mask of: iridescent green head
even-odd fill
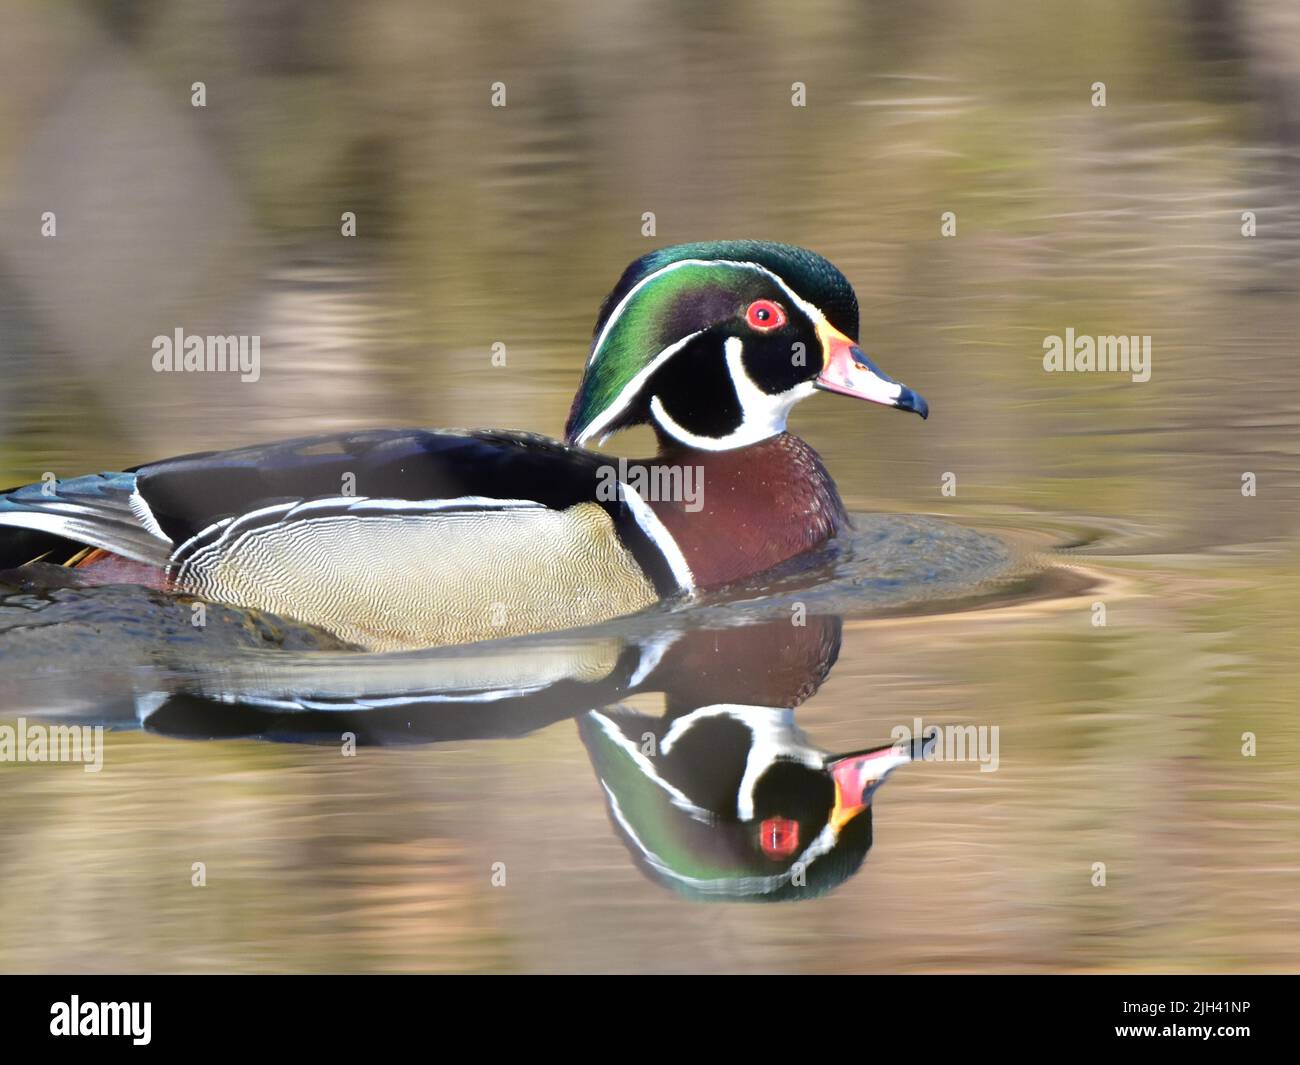
[[[858,305],[853,289],[840,271],[822,257],[804,249],[763,241],[722,241],[679,245],[650,253],[630,265],[601,308],[586,369],[565,428],[570,443],[601,439],[629,426],[651,422],[663,433],[687,445],[714,450],[741,447],[783,431],[790,408],[819,388],[926,415],[927,408],[920,396],[876,370],[857,345]]]

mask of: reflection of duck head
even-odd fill
[[[669,710],[659,718],[620,706],[583,715],[578,725],[607,801],[611,820],[640,867],[650,878],[692,898],[729,900],[769,900],[811,898],[829,891],[859,869],[872,842],[871,798],[888,772],[922,753],[910,746],[884,747],[837,756],[813,746],[795,723],[793,708],[817,691],[839,653],[839,618],[813,616],[804,627],[784,622],[704,633],[673,646],[647,680],[649,689],[662,677]]]
[[[612,821],[642,870],[654,880],[695,899],[772,900],[814,897],[829,891],[857,871],[872,843],[871,798],[889,771],[921,754],[909,746],[887,747],[836,757],[811,745],[795,724],[792,709],[723,703],[701,707],[682,717],[657,719],[621,708],[589,713],[578,724],[606,797]]]

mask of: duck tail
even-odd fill
[[[0,492],[0,569],[11,569],[39,560],[66,565],[75,564],[88,548],[96,548],[133,560],[160,566],[165,565],[173,545],[136,499],[136,479],[134,473],[105,473],[59,481],[52,479]]]

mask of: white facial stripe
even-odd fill
[[[612,329],[638,292],[659,277],[680,267],[724,265],[750,269],[767,277],[776,283],[792,304],[802,310],[812,321],[819,335],[828,324],[824,314],[814,305],[798,296],[779,275],[757,263],[732,260],[684,259],[667,265],[648,275],[631,288],[611,313],[593,347],[587,365],[589,369],[601,351]],[[699,335],[697,331],[665,348],[622,389],[616,399],[583,430],[575,442],[580,445],[596,436],[625,409],[652,373],[669,357]],[[742,445],[738,443],[726,443],[719,446],[716,442],[706,447],[710,450],[721,450]],[[661,421],[666,430],[669,424]]]
[[[720,265],[746,268],[765,275],[777,284],[794,304],[801,308],[816,323],[825,319],[820,310],[794,293],[781,277],[769,269],[757,263],[746,261],[718,259],[714,260],[684,259],[671,263],[648,275],[631,288],[611,313],[593,347],[587,366],[589,367],[596,356],[601,350],[613,327],[640,290],[662,276],[679,268],[687,266],[711,266]]]
[[[582,432],[575,442],[580,445],[595,436],[601,434],[607,425],[626,408],[648,379],[666,360],[700,334],[698,331],[684,337],[665,348],[645,367],[635,375],[621,391],[613,403],[598,415]]]
[[[676,439],[692,447],[707,450],[727,450],[758,442],[784,432],[789,413],[795,404],[813,394],[815,389],[812,381],[802,382],[786,392],[775,394],[767,393],[755,384],[746,371],[743,362],[743,341],[737,337],[728,337],[724,346],[727,368],[741,408],[743,422],[736,430],[724,437],[709,437],[698,435],[683,427],[669,414],[658,396],[651,397],[651,414],[664,430]]]
[[[587,365],[588,368],[602,349],[613,327],[640,290],[665,274],[682,267],[690,265],[711,265],[716,261],[692,259],[684,259],[669,264],[649,274],[630,289],[611,313],[592,348]]]
[[[620,748],[635,764],[639,772],[668,795],[672,804],[696,820],[707,822],[711,819],[709,812],[691,801],[685,793],[661,777],[653,763],[641,750],[639,746],[631,741],[610,715],[599,711],[590,711],[590,716],[613,743]],[[607,787],[602,780],[602,786]]]
[[[773,394],[764,391],[750,378],[743,362],[743,341],[737,337],[731,337],[725,343],[726,363],[744,414],[746,428],[752,424],[755,432],[762,431],[764,437],[779,434],[785,430],[789,412],[796,403],[812,394],[815,390],[812,381],[802,382],[783,393]]]

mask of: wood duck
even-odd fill
[[[680,245],[650,253],[630,265],[600,310],[586,367],[569,415],[564,443],[522,432],[381,430],[326,435],[165,460],[128,470],[23,487],[0,494],[0,569],[39,558],[79,567],[106,583],[138,583],[297,618],[366,648],[382,650],[465,642],[586,624],[639,610],[658,600],[721,587],[763,572],[828,540],[847,522],[844,506],[817,453],[785,428],[790,408],[819,389],[927,416],[924,399],[879,371],[859,349],[857,298],[844,276],[824,258],[803,249],[768,242],[731,241]],[[582,445],[647,422],[659,437],[659,454],[629,467]],[[693,477],[691,498],[653,486],[679,484]]]

